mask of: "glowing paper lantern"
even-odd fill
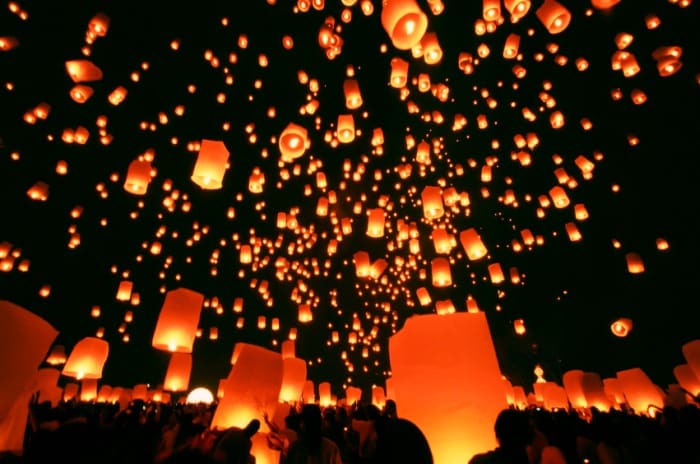
[[[460,241],[466,253],[469,260],[474,261],[481,259],[488,253],[488,251],[482,241],[480,236],[474,228],[470,228],[460,233]]]
[[[187,395],[186,400],[186,404],[209,404],[213,403],[214,399],[213,394],[207,389],[203,387],[199,387],[194,389]]]
[[[656,386],[651,381],[644,371],[638,367],[617,372],[617,378],[626,398],[628,404],[637,414],[648,415],[648,410],[651,405],[659,408],[663,408],[663,397]]]
[[[358,81],[354,79],[348,79],[344,81],[343,86],[345,101],[346,108],[351,110],[356,109],[362,106],[363,101],[359,86]]]
[[[373,386],[371,392],[372,392],[371,399],[372,404],[378,408],[383,409],[386,401],[386,397],[385,392],[383,387],[379,386]]]
[[[3,372],[2,387],[0,391],[0,451],[21,451],[28,414],[29,394],[38,369],[57,334],[56,330],[40,317],[23,308],[8,301],[0,300],[0,372]]]
[[[422,11],[415,0],[384,0],[381,15],[382,26],[391,39],[393,44],[397,49],[404,50],[409,50],[419,43],[427,29],[428,23],[427,17]]]
[[[323,408],[327,407],[331,405],[331,395],[332,397],[331,388],[331,384],[328,382],[322,382],[318,384],[319,402],[320,406]]]
[[[570,203],[568,196],[563,188],[559,186],[556,186],[549,190],[549,194],[555,207],[559,209],[566,208]]]
[[[612,323],[610,327],[613,334],[618,337],[626,337],[632,329],[633,323],[631,319],[625,318],[620,318]]]
[[[432,186],[426,186],[421,193],[421,198],[423,209],[423,214],[426,219],[434,219],[442,217],[444,213],[442,191],[440,187]]]
[[[374,238],[379,238],[383,236],[384,232],[385,214],[384,209],[380,208],[368,209],[367,236]]]
[[[362,394],[362,390],[357,387],[348,386],[346,389],[346,405],[353,405],[357,403],[361,400]]]
[[[682,347],[682,352],[685,358],[687,363],[690,367],[697,378],[700,379],[700,339],[686,343]]]
[[[485,314],[457,313],[445,316],[429,315],[410,317],[398,333],[390,338],[389,346],[391,369],[396,401],[400,408],[400,414],[416,423],[424,433],[430,445],[436,463],[467,462],[474,454],[496,447],[492,429],[483,424],[493,424],[499,412],[507,406],[502,386],[502,378]]]
[[[613,401],[619,406],[625,404],[626,400],[622,386],[620,381],[616,378],[607,378],[603,380],[604,390],[607,397]]]
[[[447,258],[437,257],[439,258],[434,258],[431,262],[432,284],[436,287],[447,287],[452,285],[452,279],[450,266],[449,262]]]
[[[582,374],[581,383],[582,390],[588,407],[594,407],[601,411],[607,411],[612,407],[611,402],[606,393],[604,385],[599,374],[592,372],[586,372]]]
[[[200,313],[204,298],[201,294],[185,288],[178,288],[167,293],[161,309],[152,340],[152,346],[157,349],[165,351],[191,353],[199,319]]]
[[[681,387],[692,395],[696,396],[700,394],[700,381],[689,364],[683,364],[675,367],[673,371],[674,376]]]
[[[574,409],[583,409],[588,406],[585,395],[583,390],[582,381],[584,374],[583,370],[571,370],[564,373],[562,377],[562,382],[569,401]]]
[[[401,88],[405,87],[407,82],[408,76],[408,71],[409,63],[405,61],[400,58],[393,58],[391,61],[390,85],[395,88]]]
[[[315,403],[315,388],[314,384],[312,380],[307,380],[304,385],[302,392],[302,399],[304,403]]]
[[[304,127],[290,122],[280,135],[278,144],[279,146],[282,161],[289,163],[303,155],[306,149],[310,146],[310,142],[308,138],[308,132]]]
[[[202,140],[201,145],[191,178],[192,181],[203,189],[212,190],[221,188],[223,179],[227,166],[229,153],[225,145],[222,141]]]
[[[293,357],[283,358],[283,378],[278,401],[292,403],[297,402],[301,399],[307,373],[306,362],[302,359]]]
[[[192,358],[190,353],[185,353],[173,352],[171,357],[163,384],[163,390],[173,392],[185,391],[189,385],[190,376],[192,364]]]
[[[512,33],[507,37],[504,47],[503,52],[503,57],[507,59],[512,59],[516,57],[518,53],[520,42],[520,36],[516,34]]]
[[[438,41],[437,36],[434,32],[430,32],[425,34],[422,39],[420,44],[424,52],[423,57],[426,64],[432,65],[437,64],[442,60],[443,52]]]
[[[625,255],[625,258],[627,266],[628,272],[632,274],[639,274],[645,271],[644,263],[641,257],[638,253],[630,252]]]
[[[97,379],[83,379],[81,383],[80,392],[80,401],[85,402],[89,402],[93,401],[97,399]]]
[[[606,10],[611,8],[618,4],[621,0],[591,0],[591,5],[595,8],[601,10]]]
[[[136,159],[129,164],[125,181],[123,186],[124,190],[135,195],[143,195],[147,192],[148,186],[151,180],[151,165],[148,161]]]
[[[132,394],[132,399],[135,400],[147,401],[148,397],[148,384],[138,384],[133,387]]]
[[[552,34],[557,34],[565,30],[568,26],[571,20],[571,14],[567,8],[555,0],[545,0],[543,4],[536,10],[536,15],[548,31]]]
[[[337,133],[338,141],[342,143],[348,143],[352,142],[355,138],[355,128],[354,119],[352,114],[342,114],[338,116],[337,127]]]
[[[63,345],[54,345],[52,348],[50,353],[46,360],[47,363],[53,366],[65,364],[66,358],[65,349]]]
[[[253,419],[259,419],[264,425],[263,412],[266,412],[269,417],[273,417],[277,405],[283,378],[283,361],[280,354],[254,345],[239,343],[241,347],[239,356],[224,385],[224,395],[216,410],[211,424],[212,428],[244,427]]]
[[[103,75],[101,69],[89,60],[68,60],[65,64],[68,75],[75,83],[97,81],[102,79]]]
[[[516,23],[529,12],[531,5],[530,0],[504,0],[504,5],[507,11],[511,14],[511,22]]]
[[[97,394],[97,402],[101,403],[105,403],[108,402],[110,397],[112,393],[112,387],[109,385],[102,385],[99,390]]]
[[[555,410],[559,409],[568,410],[569,405],[568,402],[566,392],[562,387],[552,382],[544,382],[543,397],[543,403],[545,408],[549,410]]]
[[[74,347],[62,371],[62,375],[75,378],[79,380],[86,379],[100,379],[102,376],[102,370],[108,356],[109,350],[109,346],[107,342],[99,338],[91,337],[86,337],[79,341]]]

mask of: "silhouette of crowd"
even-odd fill
[[[66,402],[53,409],[48,403],[32,404],[23,454],[0,456],[0,463],[45,464],[49,463],[154,464],[204,463],[209,464],[245,464],[257,462],[252,454],[252,438],[266,424],[267,446],[280,452],[280,464],[433,464],[433,458],[427,441],[420,429],[407,418],[400,417],[395,403],[389,399],[382,411],[373,405],[356,404],[351,407],[338,406],[323,408],[313,403],[292,407],[283,424],[276,424],[264,415],[265,424],[253,419],[246,427],[214,430],[209,427],[216,406],[150,403],[134,401],[124,408],[117,404]],[[679,408],[668,407],[657,411],[654,417],[636,415],[628,411],[603,412],[593,409],[582,412],[559,410],[553,412],[534,407],[525,410],[507,409],[501,412],[494,424],[483,424],[493,429],[499,446],[473,457],[465,456],[464,464],[557,464],[700,463],[700,409],[692,404]]]

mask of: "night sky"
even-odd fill
[[[456,311],[466,311],[469,295],[487,315],[503,374],[515,384],[529,386],[537,363],[554,382],[569,368],[598,372],[605,378],[627,368],[642,367],[661,387],[673,382],[672,368],[683,362],[681,344],[700,337],[700,311],[696,300],[700,270],[698,193],[700,113],[700,6],[657,0],[624,0],[608,11],[593,10],[588,1],[561,0],[573,14],[570,26],[560,34],[550,35],[535,14],[540,0],[515,24],[503,7],[503,24],[480,36],[474,26],[482,14],[480,1],[444,0],[445,12],[434,16],[427,1],[418,1],[442,47],[443,59],[435,66],[394,47],[381,25],[379,0],[370,16],[337,0],[327,0],[323,10],[297,11],[295,1],[193,2],[184,8],[177,3],[67,0],[12,3],[0,7],[0,38],[15,37],[19,45],[0,54],[0,243],[9,242],[16,257],[11,268],[0,272],[0,296],[38,313],[61,331],[57,341],[67,348],[102,328],[111,348],[102,381],[116,386],[163,381],[169,355],[150,346],[164,291],[183,286],[218,301],[221,309],[203,307],[190,384],[214,387],[228,372],[233,343],[248,342],[275,349],[297,328],[297,355],[309,361],[309,378],[335,385],[381,383],[389,372],[388,339],[410,315],[435,312],[435,301],[451,300]],[[196,143],[204,139],[224,141],[231,156],[221,190],[203,190],[189,179],[197,157]],[[82,83],[95,91],[83,105],[71,100],[66,60],[89,59],[103,71],[102,80]],[[426,221],[420,201],[425,186],[439,186],[468,194],[470,206],[445,207],[444,217]],[[294,163],[281,163],[277,137],[291,121],[309,130],[310,148]],[[144,196],[130,194],[122,188],[130,162],[149,152],[154,175]],[[641,71],[630,78],[610,68],[619,32],[634,36],[626,50],[635,56]],[[680,46],[682,67],[672,76],[660,77],[652,52],[663,46]],[[353,256],[358,250],[389,263],[380,279],[356,277]],[[459,240],[459,232],[474,227],[489,251],[487,257],[470,262]],[[390,61],[397,56],[409,62],[408,97],[389,85]],[[331,16],[343,45],[332,60],[318,42],[319,30]],[[431,285],[431,259],[449,256],[453,285],[441,289]],[[339,114],[353,114],[357,133],[353,143],[331,144]],[[567,208],[541,208],[539,198],[558,184],[557,169],[571,203]],[[364,99],[360,109],[346,109],[342,86],[351,67]],[[387,214],[383,238],[368,238],[366,210],[383,206]],[[445,102],[410,82],[421,73],[450,88]],[[111,18],[107,35],[85,44],[90,21],[99,12]],[[414,223],[421,252],[414,255],[398,234],[399,222]],[[476,54],[481,43],[491,48],[468,75],[457,66],[460,53]],[[437,254],[430,234],[441,227],[456,238],[448,255]],[[407,134],[436,148],[427,167],[406,144]],[[132,281],[141,301],[137,306],[115,298],[121,280]],[[503,44],[510,33],[521,35],[518,59],[504,59]],[[615,337],[609,326],[618,318],[630,318],[635,326],[626,338]],[[252,265],[239,263],[240,246],[257,242],[262,246]],[[82,126],[91,134],[85,144],[65,143],[61,135]],[[297,210],[298,229],[276,227],[277,213]],[[32,200],[26,193],[38,180],[50,186],[47,201]],[[28,124],[24,118],[43,102],[51,105],[47,119]],[[630,274],[625,254],[639,253],[646,272]],[[499,262],[507,276],[504,283],[492,284],[487,267]],[[299,302],[311,304],[313,320],[303,324],[297,320]],[[111,105],[107,96],[120,85],[129,91],[121,105]],[[538,146],[517,148],[516,135],[537,134]],[[249,191],[249,178],[260,171],[265,179],[261,194]],[[596,165],[587,180],[575,160],[582,155]],[[336,194],[326,216],[317,215],[318,200]],[[574,222],[583,238],[572,243],[564,227]],[[541,237],[542,245],[525,246],[522,230]],[[415,290],[426,287],[433,303],[420,306]],[[371,143],[374,129],[381,128],[385,139],[380,151]],[[561,110],[566,125],[554,130],[549,115]],[[317,92],[299,81],[300,70],[319,83]],[[575,204],[584,204],[590,218],[578,221],[573,212]],[[299,113],[312,98],[320,103],[315,115]],[[97,120],[103,115],[110,140],[101,140]],[[648,101],[637,105],[631,99],[634,90],[644,91]],[[290,269],[276,277],[275,262],[289,261]],[[513,154],[528,152],[532,163],[524,167]],[[340,232],[341,218],[352,220],[352,233]],[[523,318],[527,332],[517,336],[512,325]],[[656,14],[661,25],[650,30],[645,20]],[[467,117],[465,127],[454,128],[455,114]],[[242,314],[232,312],[236,297],[244,300]],[[155,240],[163,245],[159,255],[149,252]],[[517,63],[527,71],[521,79],[512,70]],[[60,160],[67,163],[67,175],[55,171]],[[294,39],[290,51],[282,47],[285,35]],[[406,164],[413,168],[409,178],[398,175]],[[491,181],[481,177],[486,164],[491,165]],[[657,239],[667,240],[669,250],[657,250]],[[523,107],[537,115],[532,122],[523,117]],[[478,128],[478,115],[487,117],[488,128]],[[588,61],[588,70],[577,70],[579,57]],[[510,269],[515,267],[520,283],[510,282]],[[219,340],[208,339],[211,327],[218,328]],[[353,14],[347,23],[340,17],[345,7]],[[327,187],[317,183],[317,172],[325,174]],[[338,240],[336,253],[327,254],[332,239]],[[258,317],[266,316],[266,329],[257,328]],[[349,333],[356,332],[358,344],[348,344]],[[581,118],[589,118],[592,129],[583,129]],[[83,209],[79,218],[70,216],[77,205]],[[48,284],[50,296],[39,295]]]

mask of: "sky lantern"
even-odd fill
[[[80,60],[70,60],[65,62],[66,69],[69,76],[73,81],[75,83],[98,81],[102,79],[103,74],[100,68],[90,61],[82,59]]]
[[[352,114],[342,114],[338,115],[337,126],[337,137],[339,142],[344,143],[348,143],[352,142],[355,138],[355,128],[354,119]]]
[[[119,285],[117,290],[116,299],[119,301],[125,302],[130,300],[133,289],[133,282],[126,280],[122,280]]]
[[[274,417],[283,378],[283,361],[280,354],[255,345],[240,343],[236,343],[242,346],[237,360],[224,384],[224,393],[211,422],[211,427],[215,429],[223,429],[231,427],[244,427],[253,419],[258,419],[263,424],[260,430],[266,433],[267,429],[263,417],[263,413],[267,413],[268,417]]]
[[[431,263],[432,283],[434,287],[447,287],[452,285],[452,279],[449,261],[448,262],[447,258],[440,257],[432,259]]]
[[[158,319],[153,335],[152,346],[157,349],[165,351],[191,353],[202,305],[204,301],[204,296],[194,291],[184,288],[180,288],[167,292]]]
[[[86,379],[100,379],[102,376],[102,370],[108,356],[109,350],[109,346],[107,342],[99,338],[91,337],[85,337],[75,345],[62,371],[62,375],[75,378],[79,380]]]
[[[112,392],[112,387],[109,385],[104,384],[100,387],[98,391],[96,401],[99,403],[105,403],[109,401],[109,398]]]
[[[354,79],[346,79],[343,84],[343,88],[344,92],[346,108],[350,110],[357,109],[363,105],[363,101],[359,86],[358,81]]]
[[[483,425],[494,423],[499,412],[507,406],[502,384],[502,377],[485,314],[456,313],[442,316],[432,315],[413,316],[408,318],[403,328],[390,338],[389,345],[393,389],[400,415],[411,419],[424,433],[429,442],[435,463],[467,462],[475,454],[494,448],[496,444],[492,428]]]
[[[85,402],[91,402],[97,399],[97,395],[98,393],[97,389],[98,385],[97,383],[97,379],[82,379],[80,387],[80,401]]]
[[[571,20],[571,14],[567,8],[555,0],[545,0],[543,4],[536,10],[536,15],[548,31],[552,34],[558,34],[565,30],[568,26]]]
[[[443,201],[441,188],[436,186],[426,186],[421,193],[421,198],[423,209],[423,214],[426,219],[436,219],[442,217],[444,213]]]
[[[682,54],[682,48],[677,46],[672,46],[670,47],[659,47],[652,53],[652,57],[655,59],[659,76],[664,77],[670,76],[678,72],[682,67],[682,63],[680,59]]]
[[[571,370],[564,373],[562,377],[562,383],[567,395],[569,401],[574,409],[584,409],[588,406],[584,392],[582,382],[584,372],[581,370]]]
[[[188,389],[192,364],[192,357],[190,353],[172,352],[171,357],[163,384],[163,390],[173,392],[180,392]]]
[[[226,171],[229,153],[225,145],[222,141],[206,140],[201,140],[201,145],[193,171],[191,178],[192,181],[203,189],[209,190],[220,189],[222,186],[223,177]]]
[[[70,91],[70,95],[71,99],[77,103],[82,104],[88,101],[95,91],[90,87],[86,85],[79,84],[73,87]]]
[[[626,265],[627,263],[627,269],[630,274],[639,274],[644,273],[645,269],[644,263],[641,257],[638,253],[634,252],[630,252],[625,255]]]
[[[421,41],[421,45],[424,51],[423,58],[426,64],[431,65],[438,64],[441,60],[443,55],[443,51],[439,43],[437,36],[435,32],[429,32],[424,35]]]
[[[47,363],[53,366],[61,365],[65,364],[67,357],[66,359],[65,349],[63,345],[54,345],[51,350],[51,351],[46,359]]]
[[[294,403],[300,401],[307,374],[306,364],[305,360],[294,357],[283,358],[283,378],[280,390],[279,397],[280,402]]]
[[[390,85],[395,88],[402,88],[406,86],[408,78],[408,73],[409,63],[401,58],[392,58],[391,63]]]
[[[689,364],[682,364],[675,367],[673,371],[674,376],[681,387],[685,390],[696,396],[700,393],[700,380],[692,369]]]
[[[506,9],[509,13],[511,17],[511,22],[516,23],[529,12],[531,5],[531,0],[504,0],[504,5]]]
[[[618,371],[616,376],[627,400],[628,405],[638,414],[645,415],[649,415],[649,410],[650,406],[654,406],[658,408],[663,408],[664,404],[662,395],[656,385],[654,385],[645,372],[639,368],[632,368],[622,371]]]
[[[124,190],[135,195],[143,195],[147,192],[148,186],[151,180],[151,165],[147,160],[135,159],[129,165],[124,185]]]
[[[99,37],[105,37],[109,29],[110,23],[111,21],[109,17],[103,13],[97,13],[90,21],[88,25],[88,30],[96,36]]]
[[[618,4],[621,0],[591,0],[591,3],[594,8],[601,10],[607,10],[613,7]]]
[[[367,213],[368,218],[367,223],[367,228],[366,235],[373,238],[381,238],[384,234],[385,212],[383,208],[374,208],[368,210]]]
[[[555,207],[555,208],[562,209],[567,207],[570,203],[569,197],[564,189],[560,186],[556,186],[549,190],[549,195]]]
[[[497,21],[501,16],[501,9],[500,0],[482,0],[482,16],[485,21]]]
[[[285,128],[280,135],[278,144],[279,146],[282,161],[289,163],[302,156],[307,148],[310,146],[310,141],[308,138],[308,131],[303,127],[294,123],[289,123]]]
[[[428,26],[428,18],[420,8],[415,0],[384,0],[381,13],[381,21],[384,29],[391,39],[392,43],[397,49],[404,50],[409,50],[419,43],[426,31]]]
[[[49,185],[42,181],[37,181],[27,192],[27,196],[31,199],[37,201],[47,201],[49,196]]]
[[[11,50],[15,48],[19,45],[19,41],[16,37],[8,36],[0,37],[0,51],[6,52]]]
[[[620,318],[612,323],[610,327],[611,331],[615,336],[623,338],[627,336],[633,327],[633,320],[626,318]]]
[[[514,330],[517,335],[524,335],[526,332],[526,328],[525,323],[523,319],[517,319],[513,321]]]
[[[332,403],[331,397],[332,395],[331,388],[331,384],[328,382],[320,382],[318,385],[318,393],[319,405],[323,408],[329,407]]]
[[[128,90],[123,86],[119,86],[113,90],[108,96],[108,100],[113,106],[117,106],[123,102],[128,94]]]
[[[697,378],[700,379],[700,340],[694,340],[687,343],[682,346],[682,352],[688,364],[694,373]]]
[[[2,415],[0,422],[3,427],[3,432],[0,436],[0,451],[9,450],[16,451],[22,449],[30,394],[29,390],[32,386],[39,367],[58,333],[48,322],[24,308],[5,300],[0,300],[0,372],[3,372],[2,387],[0,391],[0,410]],[[15,417],[18,422],[16,431],[19,435],[16,440],[11,439],[6,420]],[[19,448],[14,447],[15,442],[19,440]],[[13,410],[16,415],[12,415]]]
[[[604,385],[599,374],[592,372],[584,372],[581,381],[582,390],[588,407],[595,407],[601,411],[608,411],[612,406],[611,401],[605,391]]]
[[[511,59],[515,58],[518,54],[520,42],[520,36],[512,32],[507,38],[504,46],[503,53],[503,57],[506,59]]]
[[[483,243],[479,234],[474,227],[460,232],[460,241],[466,253],[469,260],[474,261],[481,259],[488,253],[488,251]]]
[[[489,274],[490,279],[493,284],[497,285],[505,281],[504,273],[500,263],[492,263],[487,267]]]

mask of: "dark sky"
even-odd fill
[[[381,26],[379,1],[370,17],[353,5],[351,22],[343,24],[340,0],[327,0],[325,10],[295,13],[292,1],[210,2],[162,7],[159,2],[66,1],[25,3],[26,21],[10,8],[0,9],[0,37],[17,37],[20,46],[0,54],[0,206],[0,242],[10,242],[20,256],[10,272],[0,272],[0,295],[45,317],[61,332],[57,341],[68,347],[102,327],[111,347],[103,381],[117,385],[162,382],[169,355],[151,348],[151,338],[165,289],[186,287],[219,299],[223,313],[204,307],[200,322],[204,335],[195,342],[192,385],[209,385],[227,375],[232,345],[239,340],[273,348],[298,327],[297,354],[311,362],[308,373],[316,382],[379,384],[389,369],[386,340],[411,315],[435,311],[417,304],[416,289],[426,286],[434,302],[451,299],[457,311],[465,311],[469,294],[487,314],[502,370],[516,384],[530,385],[534,366],[541,363],[548,379],[559,381],[564,371],[577,368],[612,376],[619,370],[640,366],[662,387],[673,381],[672,367],[683,362],[680,345],[700,336],[700,317],[696,300],[700,258],[697,195],[700,69],[697,2],[684,8],[666,1],[622,1],[612,11],[586,14],[589,2],[565,1],[574,18],[563,33],[551,36],[533,13],[542,2],[535,0],[529,15],[513,25],[508,18],[492,34],[475,35],[474,24],[481,15],[481,2],[445,0],[445,13],[433,16],[426,1],[417,2],[429,17],[428,30],[436,33],[445,56],[434,66],[393,47]],[[84,105],[72,101],[65,60],[81,59],[89,22],[100,11],[111,18],[108,34],[92,43],[89,59],[103,70],[103,80],[87,83],[95,92]],[[223,140],[231,155],[222,190],[204,191],[189,179],[197,156],[186,144],[204,139]],[[276,138],[290,121],[308,128],[311,146],[299,160],[300,174],[283,181]],[[422,218],[421,190],[441,184],[469,194],[471,202],[430,223]],[[411,79],[422,73],[451,89],[444,103],[410,83],[407,101],[388,82],[392,57],[408,60]],[[435,289],[430,282],[430,261],[437,256],[430,238],[433,227],[444,227],[458,239],[450,255],[453,286]],[[122,188],[130,161],[153,149],[155,174],[144,197],[133,196]],[[563,186],[572,203],[565,209],[546,208],[544,218],[537,218],[538,198],[557,184],[556,169],[561,167],[578,186]],[[630,79],[611,69],[617,33],[633,34],[629,48],[642,69]],[[351,257],[359,250],[389,261],[384,280],[357,279]],[[660,77],[652,54],[659,46],[682,46],[682,68],[672,76]],[[341,26],[342,53],[329,61],[316,36],[328,16]],[[333,131],[339,114],[352,113],[359,133],[354,142],[333,148],[324,137]],[[470,263],[458,241],[459,231],[476,228],[490,254]],[[353,66],[365,103],[356,111],[344,108],[343,85],[348,66]],[[367,238],[365,210],[388,202],[385,237]],[[405,135],[443,147],[423,174]],[[421,250],[412,269],[408,242],[397,240],[397,221],[416,222]],[[538,135],[529,167],[513,160],[514,135]],[[262,247],[257,268],[239,263],[238,247],[254,238],[279,247]],[[483,42],[492,52],[467,76],[456,66],[460,52],[475,54]],[[516,267],[522,283],[491,284],[486,266],[499,262],[505,271]],[[137,307],[114,299],[124,271],[142,300]],[[328,241],[337,237],[332,218],[352,218],[352,234],[343,236],[334,255],[327,256]],[[542,237],[544,244],[515,253],[511,244],[525,228]],[[276,215],[298,207],[299,231],[276,229]],[[83,125],[91,134],[85,145],[62,143],[60,134]],[[521,36],[518,61],[502,58],[502,45],[511,32]],[[299,324],[294,293],[313,304],[313,322]],[[52,107],[48,118],[30,126],[22,117],[44,101]],[[609,324],[623,316],[635,322],[627,338],[614,337]],[[39,180],[50,185],[48,201],[31,201],[26,191]],[[629,274],[624,256],[632,251],[644,258],[645,273]],[[338,196],[327,217],[316,216],[316,204],[333,189]],[[276,279],[274,265],[279,256],[294,264],[288,281]],[[584,179],[574,160],[582,155],[596,163],[591,180]],[[249,176],[257,169],[266,175],[262,194],[248,191]],[[164,207],[166,179],[180,193],[172,213]],[[129,90],[125,101],[115,108],[106,98],[120,84]],[[377,156],[370,142],[375,127],[384,130],[383,155]],[[112,143],[101,145],[96,120],[105,115]],[[315,95],[296,78],[301,69],[320,83]],[[316,115],[300,115],[299,110],[313,96],[320,104]],[[572,244],[564,228],[575,221],[584,239]],[[160,256],[148,253],[160,227],[165,227]],[[363,334],[355,348],[346,343],[357,318]],[[555,131],[548,119],[553,111],[562,111],[566,125]],[[574,219],[574,204],[584,204],[590,216],[585,222]],[[637,88],[647,95],[647,103],[635,106],[629,95]],[[524,318],[527,334],[515,335],[513,320]],[[401,180],[396,167],[412,164],[412,176]],[[457,113],[469,121],[459,132],[451,127]],[[519,207],[501,201],[507,189],[514,191]],[[492,181],[482,182],[481,169],[492,161]],[[318,188],[314,166],[326,175],[328,187]],[[662,23],[649,31],[644,19],[654,13]],[[68,248],[72,226],[80,236],[80,246]],[[528,71],[523,79],[516,78],[511,68],[518,63]],[[581,56],[589,62],[588,70],[580,73],[574,63]],[[55,174],[58,160],[68,162],[68,175]],[[233,314],[233,301],[244,298],[244,313]],[[421,116],[436,112],[445,117],[442,125]],[[257,287],[267,279],[270,307]],[[133,321],[120,333],[126,311],[133,311]],[[281,47],[285,34],[295,41],[291,51]],[[534,122],[522,117],[525,106],[538,115]],[[207,50],[221,62],[215,69],[205,58]],[[489,118],[487,129],[477,128],[477,115]],[[668,251],[656,250],[657,238],[668,240]],[[208,340],[209,327],[218,327],[219,340]],[[257,329],[258,316],[267,316],[267,329]],[[302,244],[301,253],[288,254],[289,244]],[[18,269],[22,258],[32,262],[27,273]],[[43,285],[52,286],[49,298],[38,296]],[[280,331],[271,331],[271,318],[280,318]],[[591,119],[593,129],[582,130],[580,119]],[[84,211],[79,219],[69,215],[78,204]],[[416,102],[419,112],[411,115],[406,101]],[[188,246],[197,229],[209,231]],[[622,100],[612,100],[611,90],[620,88]],[[557,103],[546,109],[544,91]],[[99,319],[89,313],[96,304],[102,309]],[[637,147],[627,143],[630,134],[640,138]],[[359,215],[352,210],[358,200],[365,206]],[[259,66],[260,53],[269,59],[268,67]],[[248,48],[240,48],[240,35],[248,37]],[[340,343],[331,343],[332,331],[339,331]],[[179,104],[186,108],[182,117],[173,113]],[[236,329],[237,318],[245,317],[244,329]],[[178,38],[178,52],[169,47]],[[100,184],[109,196],[100,198]],[[210,263],[218,249],[218,264]]]

